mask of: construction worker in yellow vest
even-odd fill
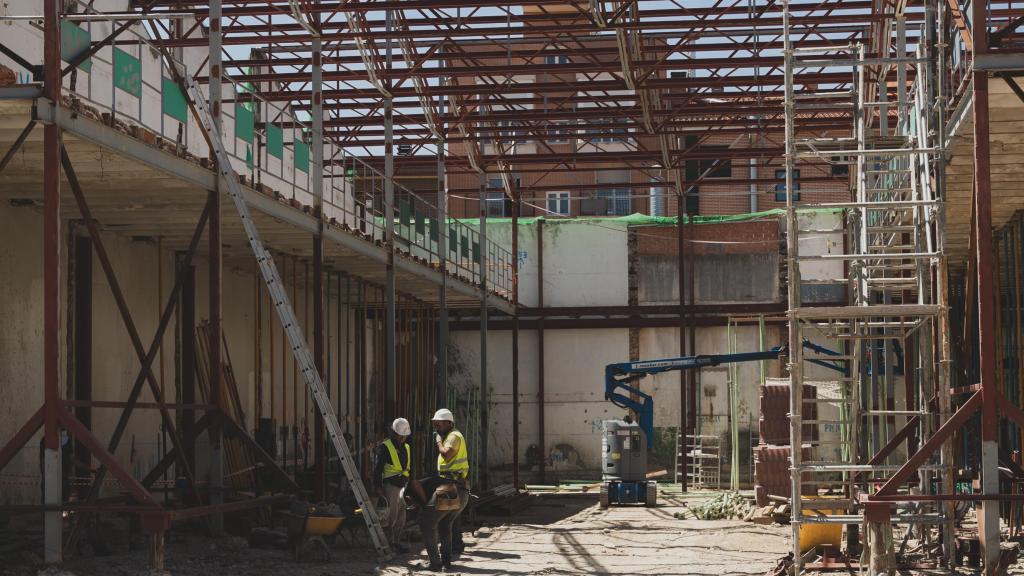
[[[424,539],[431,562],[431,567],[436,569],[438,562],[445,568],[450,568],[453,552],[457,554],[462,551],[461,516],[470,498],[468,479],[470,469],[467,443],[461,432],[455,428],[453,415],[450,410],[443,408],[436,411],[432,418],[432,424],[435,430],[434,440],[438,451],[437,467],[439,478],[457,486],[459,497],[459,509],[446,512],[424,515],[421,525]],[[438,544],[436,538],[440,538],[440,548]]]
[[[389,541],[395,550],[402,553],[407,552],[408,548],[400,541],[406,520],[405,490],[409,484],[411,471],[411,446],[405,441],[411,433],[411,426],[405,418],[397,418],[393,422],[388,438],[378,446],[373,471],[373,481],[378,497],[386,498],[387,506],[381,517],[381,522]]]

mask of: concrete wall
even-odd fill
[[[9,248],[0,252],[0,375],[0,444],[9,439],[42,402],[42,320],[41,215],[36,209],[14,208],[7,203],[0,204],[0,244]],[[143,343],[148,347],[157,326],[159,313],[173,285],[173,254],[166,250],[158,251],[156,241],[136,241],[109,233],[102,237]],[[140,365],[97,259],[93,258],[93,398],[97,400],[126,400]],[[250,431],[255,427],[255,313],[256,281],[253,268],[241,264],[242,268],[226,265],[223,280],[223,327],[239,393]],[[139,477],[146,474],[159,457],[159,412],[136,408],[115,456]],[[0,474],[0,502],[30,502],[38,498],[38,447],[40,432]],[[279,324],[263,302],[262,369],[264,386],[263,415],[270,416],[270,381],[275,385],[280,423],[281,355],[282,338]],[[166,335],[161,358],[158,354],[153,366],[170,402],[176,398],[175,379],[174,320]],[[338,352],[338,303],[332,299],[327,325],[330,329],[327,347],[331,367],[352,359],[351,350]],[[196,260],[196,323],[208,317],[207,261]],[[93,431],[105,444],[119,416],[119,409],[99,408],[93,409]],[[291,356],[287,356],[288,420],[291,416],[293,382],[299,382],[299,428],[307,417],[303,408],[306,391],[301,379],[292,379]],[[202,478],[207,469],[205,434],[197,444],[197,472]],[[301,322],[306,316],[307,294],[302,284],[293,303]],[[275,331],[274,376],[271,381],[269,333],[271,325]],[[62,266],[63,300],[68,301],[68,265]],[[62,389],[73,390],[70,373],[62,373]],[[154,400],[147,386],[139,399],[145,403]],[[331,378],[331,396],[337,393],[337,378]],[[348,322],[346,308],[341,308],[341,324]],[[67,320],[62,327],[62,341],[67,341]],[[162,266],[162,282],[158,284],[158,266]],[[342,413],[343,420],[351,419],[352,413]],[[66,364],[67,349],[62,352],[62,363]],[[284,277],[291,293],[290,275]],[[300,284],[304,272],[299,264]]]
[[[540,452],[548,458],[549,477],[575,478],[596,477],[600,469],[600,428],[602,419],[622,417],[624,411],[603,399],[603,366],[630,359],[630,330],[626,328],[598,329],[549,329],[545,331],[545,442]],[[628,274],[631,259],[626,226],[614,223],[563,220],[544,223],[544,306],[621,306],[629,303]],[[736,225],[697,226],[702,243],[697,259],[699,301],[703,303],[754,302],[780,302],[778,271],[778,224],[777,220]],[[489,464],[497,480],[510,474],[512,457],[511,334],[505,330],[491,330],[488,342],[488,383],[491,390]],[[646,239],[634,257],[639,279],[638,293],[641,304],[678,303],[677,276],[674,228],[644,227],[635,230]],[[524,329],[520,332],[519,383],[520,460],[525,467],[527,450],[538,442],[538,332]],[[727,369],[704,369],[699,376],[703,433],[724,434],[728,429]],[[654,397],[656,432],[671,439],[679,422],[679,374],[673,373],[643,379],[639,386]],[[537,305],[537,225],[533,223],[519,228],[520,295],[523,306]],[[737,365],[737,383],[740,427],[744,431],[757,429],[760,363]],[[479,383],[479,332],[461,331],[452,334],[460,362],[452,374],[452,386],[473,386]],[[671,357],[679,354],[678,328],[639,328],[639,358]],[[728,353],[727,327],[699,327],[696,332],[696,353]],[[738,351],[759,350],[758,325],[750,324],[737,327]],[[488,236],[500,243],[510,242],[511,230],[508,221],[488,224]],[[768,347],[784,343],[785,328],[770,325],[765,336]],[[778,360],[767,363],[767,376],[781,376]],[[716,238],[727,241],[717,248],[713,245]]]

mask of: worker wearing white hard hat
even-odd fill
[[[421,510],[420,517],[421,531],[430,561],[429,569],[450,568],[453,555],[462,551],[461,524],[461,515],[469,501],[468,478],[469,469],[468,446],[462,433],[455,428],[454,417],[450,409],[442,408],[435,412],[431,420],[435,431],[434,440],[438,453],[437,465],[438,475],[423,485],[431,488],[430,492],[443,489],[444,485],[456,486],[459,498],[458,508],[442,510],[428,506]]]
[[[373,481],[378,497],[383,498],[387,503],[381,502],[381,523],[393,548],[399,552],[407,552],[408,548],[400,541],[406,520],[405,491],[411,476],[411,447],[407,440],[412,431],[410,424],[405,418],[396,418],[393,422],[387,438],[377,448],[373,474]]]

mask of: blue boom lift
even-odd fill
[[[657,498],[656,482],[646,480],[646,455],[653,437],[653,398],[636,387],[633,383],[646,376],[671,371],[692,369],[734,363],[776,359],[787,351],[785,346],[778,346],[766,351],[713,355],[701,355],[608,364],[605,369],[605,399],[634,413],[636,420],[603,420],[601,507],[607,507],[613,504],[641,504],[655,506]],[[844,360],[828,360],[827,356],[839,356],[839,353],[805,340],[802,346],[826,357],[805,360],[842,372],[847,370]]]

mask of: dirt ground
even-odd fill
[[[620,507],[601,509],[594,498],[577,495],[543,495],[512,519],[483,519],[485,524],[466,537],[467,549],[447,574],[524,576],[529,575],[753,575],[766,574],[789,549],[789,526],[761,526],[736,520],[724,521],[679,520],[673,514],[684,510],[684,502],[694,504],[707,495],[677,493],[662,499],[658,508]],[[419,541],[410,542],[413,551],[379,567],[367,545],[365,534],[339,538],[332,548],[330,562],[313,553],[297,563],[288,551],[250,548],[245,539],[229,537],[213,539],[201,535],[201,530],[176,530],[167,537],[166,573],[177,576],[280,575],[308,576],[401,575],[430,573],[415,567],[427,560]],[[113,555],[102,557],[78,557],[70,559],[60,576],[122,576],[149,575],[145,549],[128,550],[128,541],[142,542],[128,535],[114,546]],[[0,560],[0,576],[27,576],[37,574],[39,559],[35,551]],[[1022,574],[1020,564],[1011,569],[1010,574]]]
[[[517,514],[512,524],[500,519],[485,519],[485,525],[466,537],[467,550],[448,574],[526,575],[539,574],[647,574],[670,575],[764,574],[786,552],[788,530],[781,526],[761,526],[735,521],[677,520],[672,514],[682,510],[682,500],[671,498],[655,508],[623,507],[601,510],[593,497],[545,495],[536,499],[533,505]],[[209,539],[192,534],[172,533],[167,541],[167,573],[184,576],[285,574],[299,576],[380,574],[390,576],[427,573],[412,567],[427,560],[420,543],[411,542],[412,552],[379,567],[365,546],[340,539],[332,549],[332,561],[326,562],[319,558],[296,563],[287,551],[251,549],[243,538]],[[126,543],[123,550],[102,558],[72,558],[68,563],[63,574],[81,576],[113,576],[147,574],[145,549],[128,552]],[[16,561],[0,563],[0,575],[23,576],[36,573],[37,568]]]

